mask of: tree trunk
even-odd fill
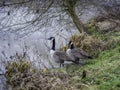
[[[79,19],[75,11],[75,6],[77,2],[77,0],[76,1],[72,0],[65,0],[65,5],[63,6],[67,7],[67,11],[71,18],[72,18],[73,22],[77,28],[80,33],[86,32],[84,33],[90,34],[87,29],[86,29],[84,25]],[[72,1],[72,2],[71,3],[71,1]]]
[[[75,12],[76,11],[70,10],[68,11],[73,21],[73,22],[77,28],[80,33],[83,33],[84,31],[84,26],[80,20],[79,19]]]

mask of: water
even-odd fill
[[[5,86],[7,86],[6,83],[6,77],[5,79],[4,75],[0,75],[0,90],[7,90],[9,89]]]

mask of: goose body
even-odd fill
[[[60,58],[60,52],[58,51],[59,52],[52,50],[50,50],[50,54],[52,59],[57,63],[60,63],[60,68],[62,64],[63,66],[64,60],[65,59]],[[62,55],[63,55],[63,54],[62,53]]]
[[[78,58],[83,59],[87,59],[87,58],[91,59],[92,57],[86,53],[86,52],[79,48],[75,48],[73,49],[69,49],[67,50],[67,54],[73,58],[74,59]]]
[[[66,53],[73,59],[74,59],[77,64],[79,61],[79,59],[92,59],[92,57],[86,53],[86,52],[79,48],[75,48],[73,43],[70,41],[69,44],[70,48],[68,49],[67,49]]]
[[[62,51],[55,51],[55,38],[54,37],[50,37],[49,40],[52,40],[52,47],[50,51],[51,58],[57,63],[60,63],[60,68],[62,64],[62,67],[64,65],[64,61],[72,61],[72,59],[68,56],[66,52]]]

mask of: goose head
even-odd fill
[[[69,41],[68,44],[69,46],[74,43],[71,41]]]
[[[55,40],[55,37],[51,37],[49,38],[47,39],[49,40],[53,40],[51,41]]]
[[[52,46],[51,50],[55,50],[55,37],[51,37],[47,39],[52,41]]]

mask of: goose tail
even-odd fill
[[[88,56],[88,59],[93,59],[93,57],[92,56]]]

